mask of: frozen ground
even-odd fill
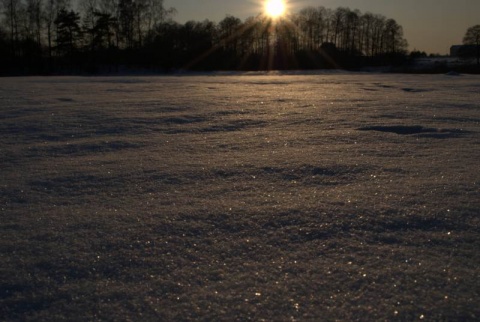
[[[285,75],[274,73],[266,75],[258,74],[172,77],[0,78],[0,270],[0,320],[59,320],[210,321],[437,320],[472,321],[480,319],[480,186],[480,76],[336,74]]]

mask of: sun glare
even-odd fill
[[[286,9],[285,1],[283,0],[266,0],[265,5],[265,10],[266,14],[273,18],[276,18],[281,16],[285,13]]]

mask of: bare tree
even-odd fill
[[[303,46],[310,50],[313,50],[315,43],[315,25],[317,21],[316,12],[316,8],[312,7],[308,7],[300,11],[298,23],[299,23],[299,28],[302,32]]]
[[[472,45],[476,46],[476,51],[477,65],[479,65],[480,67],[480,25],[476,25],[474,26],[469,28],[466,33],[464,37],[463,42],[465,45]]]
[[[365,13],[361,18],[361,25],[362,31],[361,44],[360,51],[364,53],[367,56],[373,56],[373,54],[371,50],[372,34],[373,26],[375,18],[374,14],[369,13]]]
[[[38,46],[41,46],[41,42],[42,20],[42,12],[43,8],[42,4],[42,0],[26,0],[27,7],[26,8],[28,27],[28,37],[34,39],[34,40]]]
[[[135,24],[135,16],[136,18],[135,11],[136,13],[135,7],[135,3],[131,0],[120,0],[118,4],[119,20],[119,32],[124,40],[126,48],[133,48],[135,43],[134,44]]]
[[[92,49],[93,49],[94,40],[95,36],[95,28],[97,18],[96,13],[98,10],[98,0],[80,0],[79,4],[83,18],[83,27],[87,32],[89,36],[89,43]]]
[[[104,14],[108,14],[111,18],[111,26],[114,32],[115,40],[115,44],[118,49],[119,48],[121,35],[120,30],[120,23],[119,25],[120,17],[120,9],[119,0],[99,0],[100,13]]]
[[[172,17],[176,14],[176,9],[172,8],[166,9],[164,6],[164,0],[146,0],[146,5],[148,9],[145,15],[147,27],[147,30],[152,30],[160,24],[166,21]]]
[[[383,16],[379,15],[375,15],[374,17],[374,21],[371,33],[371,56],[375,56],[379,54],[381,54],[384,49],[384,31],[386,18]]]
[[[407,46],[406,42],[403,38],[403,28],[393,19],[388,19],[386,22],[384,31],[385,33],[384,40],[385,38],[385,51],[388,53],[399,53],[405,50]]]
[[[242,21],[238,18],[229,15],[222,20],[218,25],[219,30],[219,34],[224,50],[231,52],[235,55],[239,54],[238,53],[238,49],[240,40],[239,34],[240,26],[242,25]]]
[[[9,28],[11,52],[12,56],[16,56],[16,48],[18,44],[19,40],[19,36],[20,20],[22,4],[20,0],[2,0],[2,6],[4,10],[5,19],[7,24]]]
[[[55,0],[46,0],[45,5],[44,3],[43,18],[45,24],[47,36],[47,41],[49,58],[51,59],[52,57],[53,46],[52,41],[53,30],[54,22],[56,18],[56,8],[55,4],[56,4]]]
[[[360,18],[361,14],[359,10],[355,10],[353,11],[349,11],[346,16],[347,31],[348,35],[348,40],[346,43],[346,45],[350,53],[352,54],[356,52],[360,46],[358,46],[357,42],[359,37],[358,33],[359,33]]]

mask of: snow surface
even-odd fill
[[[336,72],[332,73],[273,72],[143,77],[42,77],[0,78],[0,192],[3,269],[1,312],[6,319],[58,319],[271,320],[394,320],[436,319],[473,320],[479,317],[480,181],[480,77],[463,75],[396,75]]]

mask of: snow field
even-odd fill
[[[151,77],[98,77],[0,78],[0,193],[3,269],[1,311],[6,320],[91,319],[206,320],[414,320],[419,319],[474,320],[478,318],[479,214],[480,78],[475,76],[362,74],[358,73],[250,73]]]

